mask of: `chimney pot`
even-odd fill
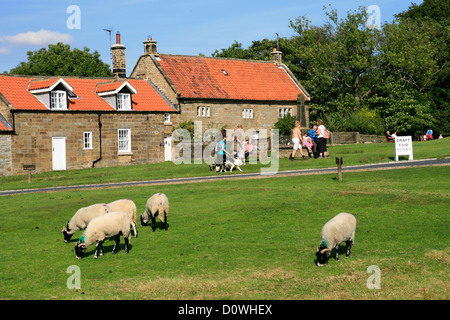
[[[116,35],[116,44],[120,44],[120,32],[117,32]]]

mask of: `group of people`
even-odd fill
[[[425,141],[429,140],[433,140],[433,131],[432,129],[428,129],[425,135],[423,136],[423,140]],[[442,139],[443,137],[441,133],[438,138],[438,139]]]
[[[428,129],[426,133],[426,134],[419,136],[420,140],[422,141],[433,140],[433,131],[432,129]],[[394,131],[391,135],[390,131],[386,131],[386,141],[389,142],[394,142],[397,135],[396,131]],[[440,134],[438,139],[442,139],[443,138],[442,134]]]
[[[309,159],[303,154],[302,146],[305,146],[307,148],[309,157],[319,158],[323,158],[327,157],[327,147],[326,145],[328,137],[326,135],[327,130],[323,124],[323,120],[319,119],[316,124],[310,129],[302,135],[300,128],[300,122],[296,120],[294,128],[293,127],[291,137],[293,145],[293,151],[289,158],[291,161],[295,161],[295,156],[298,149],[303,160]]]
[[[216,159],[214,163],[210,167],[210,171],[215,166],[225,165],[227,157],[237,158],[241,160],[244,166],[249,156],[252,152],[254,147],[251,140],[249,138],[246,142],[244,139],[244,133],[242,125],[238,124],[236,129],[234,133],[234,139],[237,143],[237,150],[235,154],[232,153],[226,150],[227,145],[226,144],[227,137],[226,130],[221,130],[221,140],[217,143],[215,151],[216,153]]]

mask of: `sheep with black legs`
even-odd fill
[[[131,222],[128,213],[124,212],[109,212],[108,214],[97,217],[91,220],[85,231],[75,246],[75,251],[77,259],[81,259],[89,246],[94,243],[97,242],[94,255],[95,260],[100,254],[101,257],[103,254],[103,242],[106,238],[115,237],[115,244],[112,250],[112,254],[116,253],[120,240],[120,234],[122,234],[125,242],[125,253],[129,253],[129,244],[131,236],[130,226]]]
[[[328,259],[333,249],[336,251],[336,261],[339,261],[339,252],[340,244],[345,241],[347,246],[346,259],[351,255],[351,246],[354,244],[356,227],[356,218],[351,214],[343,212],[335,216],[324,225],[321,231],[321,242],[316,252],[317,262],[317,266],[322,266]]]
[[[141,221],[141,225],[146,226],[151,219],[152,229],[154,232],[156,228],[156,215],[162,223],[163,227],[167,232],[168,228],[167,221],[167,216],[169,212],[169,201],[167,197],[164,193],[157,193],[148,199],[146,204],[146,208],[144,212],[140,217]]]
[[[131,221],[131,225],[133,228],[134,233],[134,237],[137,237],[138,235],[136,222],[137,216],[137,209],[135,204],[132,200],[128,199],[120,199],[107,204],[110,207],[111,211],[122,211],[128,213],[129,216]]]
[[[65,242],[69,242],[69,241],[75,232],[80,230],[84,230],[92,219],[98,216],[103,215],[112,211],[106,204],[102,203],[100,204],[95,204],[85,207],[79,209],[69,221],[65,227],[60,231],[63,233]]]

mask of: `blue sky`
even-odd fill
[[[423,0],[341,0],[337,1],[307,0],[221,0],[124,0],[118,1],[102,0],[0,0],[0,72],[8,71],[27,59],[27,51],[40,49],[51,43],[63,42],[70,44],[71,48],[89,48],[91,52],[98,51],[103,61],[110,64],[110,34],[103,29],[112,29],[111,42],[115,44],[115,35],[118,30],[121,34],[121,42],[126,46],[127,76],[131,72],[140,55],[144,54],[143,43],[149,35],[158,42],[158,52],[170,54],[193,55],[203,54],[209,56],[216,50],[229,47],[235,40],[241,43],[246,49],[254,40],[275,39],[277,33],[282,37],[289,37],[294,34],[288,23],[300,16],[306,16],[315,25],[321,25],[327,21],[323,7],[332,3],[332,7],[338,11],[339,17],[343,18],[348,10],[357,10],[359,6],[378,6],[381,23],[393,20],[393,15],[406,10],[413,3],[420,4]]]

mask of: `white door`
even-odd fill
[[[67,139],[64,137],[52,137],[52,156],[53,170],[66,170],[66,146],[65,140]]]
[[[171,137],[165,137],[164,140],[164,151],[165,161],[170,161],[172,160],[171,153]]]

